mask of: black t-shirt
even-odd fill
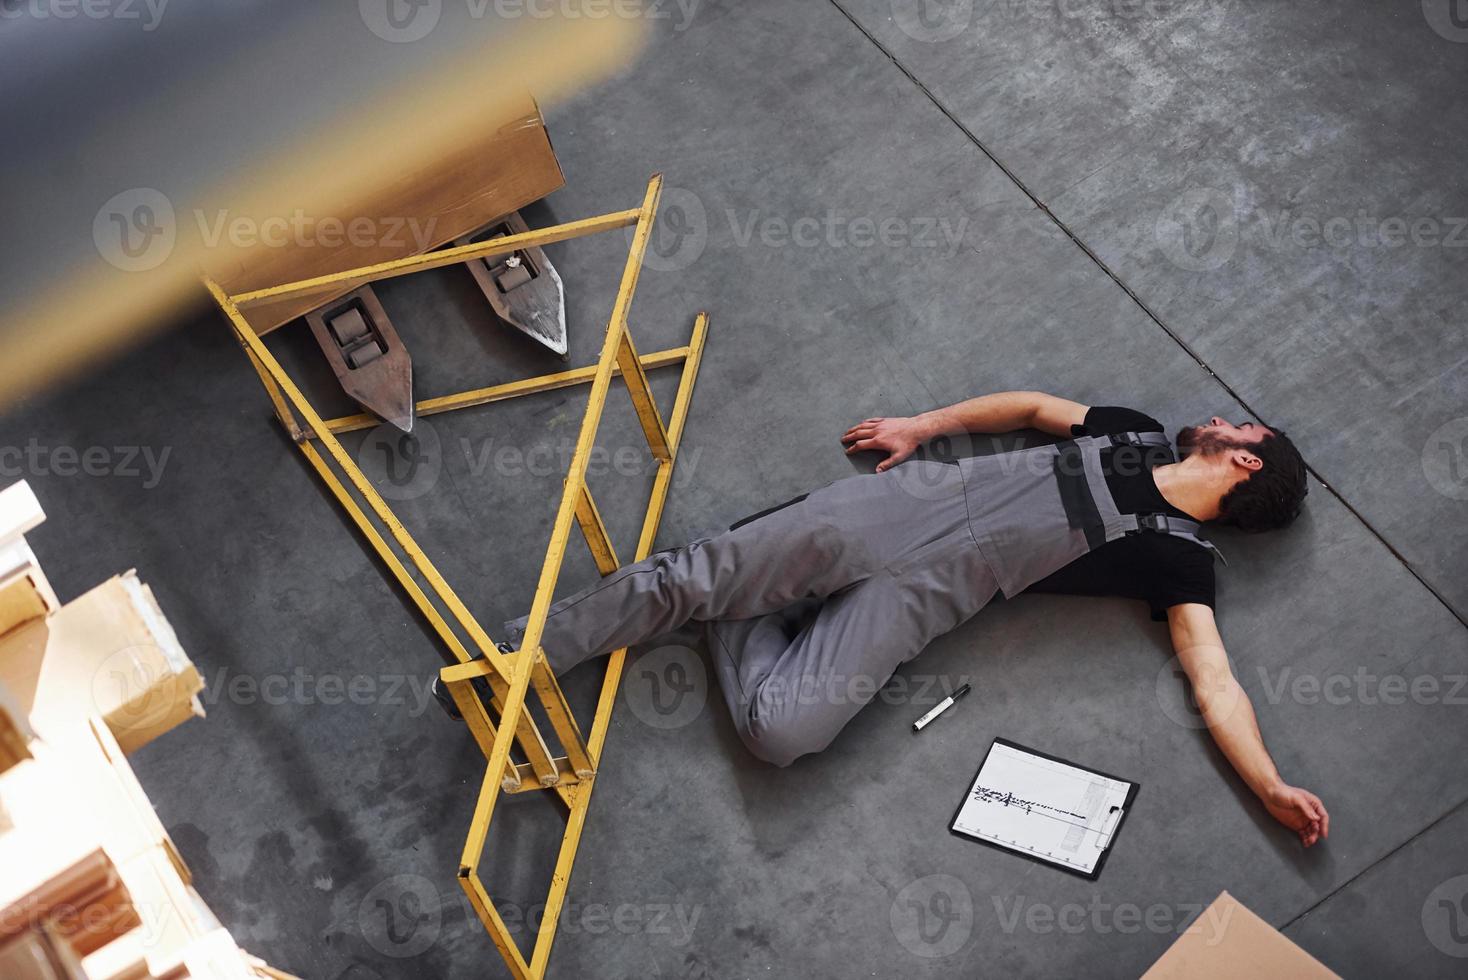
[[[1192,542],[1162,533],[1143,533],[1108,542],[1033,585],[1026,591],[1102,596],[1118,596],[1148,601],[1154,620],[1165,620],[1167,608],[1187,602],[1215,606],[1214,558],[1210,551]],[[1169,504],[1158,490],[1149,470],[1167,459],[1165,452],[1156,447],[1119,446],[1102,454],[1108,485],[1118,509],[1124,513],[1159,513],[1194,519]],[[1128,432],[1164,431],[1160,423],[1143,413],[1121,407],[1093,407],[1088,410],[1084,425],[1071,427],[1073,436],[1099,436]]]

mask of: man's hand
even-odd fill
[[[1319,798],[1306,790],[1281,784],[1278,788],[1268,792],[1263,799],[1266,809],[1276,820],[1297,833],[1303,845],[1307,848],[1328,837],[1329,825],[1329,815]]]
[[[847,445],[846,454],[869,450],[885,452],[889,455],[877,465],[876,472],[880,473],[908,459],[919,446],[931,437],[928,427],[916,418],[884,418],[867,419],[848,430],[841,438],[842,443]]]

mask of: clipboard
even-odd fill
[[[950,824],[950,833],[1022,856],[1090,880],[1097,880],[1139,791],[1141,785],[1001,738],[994,739]]]

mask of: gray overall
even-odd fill
[[[724,695],[741,738],[753,754],[779,766],[824,748],[896,671],[934,639],[976,614],[998,591],[1010,598],[1091,550],[1130,533],[1166,533],[1212,548],[1197,535],[1197,523],[1163,515],[1120,514],[1103,473],[1102,451],[1117,445],[1169,447],[1162,433],[1125,433],[958,461],[908,461],[880,474],[844,478],[720,535],[656,554],[611,573],[589,589],[552,604],[542,645],[556,675],[592,657],[658,637],[691,621],[703,622]],[[513,642],[523,637],[524,617],[505,624]]]

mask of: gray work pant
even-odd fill
[[[557,676],[586,660],[663,635],[691,621],[704,623],[720,684],[740,737],[754,755],[780,766],[823,749],[902,664],[917,655],[930,640],[967,620],[990,600],[999,588],[969,529],[964,487],[958,466],[917,459],[879,474],[856,476],[831,483],[799,501],[728,532],[654,555],[615,571],[590,588],[552,604],[541,646]],[[504,624],[512,643],[522,639],[525,617]]]

